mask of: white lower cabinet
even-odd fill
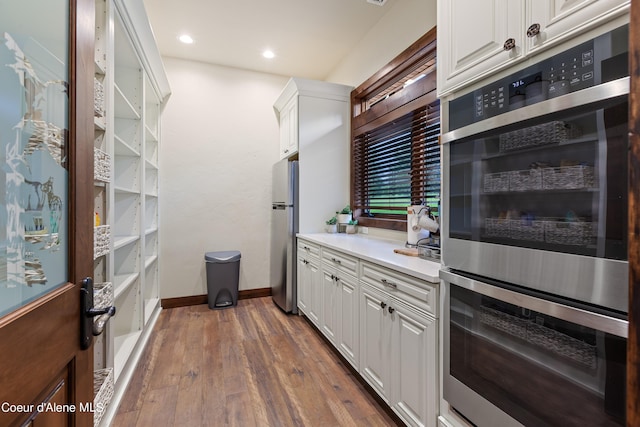
[[[433,427],[437,425],[438,384],[437,367],[437,286],[339,251],[299,239],[298,244],[298,308],[340,352],[365,380],[407,425]]]
[[[297,270],[298,286],[297,293],[298,297],[298,309],[303,313],[319,328],[320,326],[320,317],[322,302],[322,273],[320,269],[319,247],[311,243],[299,241],[298,246],[298,266]]]
[[[337,277],[334,270],[328,269],[323,264],[322,271],[322,304],[321,331],[327,338],[331,342],[336,346],[337,340],[338,304],[338,284]]]
[[[391,334],[391,323],[387,318],[388,296],[378,292],[364,284],[361,284],[360,293],[360,346],[361,350],[360,367],[360,374],[388,404],[391,404],[390,399],[391,392],[390,388]]]
[[[393,305],[397,308],[391,315],[392,327],[392,351],[391,371],[393,392],[392,407],[407,424],[415,426],[435,426],[437,414],[437,387],[438,383],[437,368],[437,321],[432,317],[418,312],[398,303]]]
[[[359,360],[359,315],[358,292],[359,288],[357,279],[349,275],[339,275],[337,280],[338,286],[338,299],[339,303],[338,310],[338,349],[346,359],[350,362],[353,367],[357,369]]]
[[[322,270],[323,282],[323,306],[321,331],[333,344],[349,362],[356,370],[358,366],[358,305],[357,301],[358,289],[358,282],[356,278],[348,274],[342,273],[323,264]]]
[[[362,314],[360,324],[361,353],[360,372],[363,377],[407,424],[413,426],[435,426],[437,419],[437,322],[435,318],[403,303],[388,294],[361,282],[361,293],[360,306]]]

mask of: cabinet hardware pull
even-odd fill
[[[304,249],[308,251],[311,249],[307,246],[303,246],[303,250]]]
[[[388,286],[395,289],[397,288],[397,284],[390,282],[385,279],[381,279],[381,283],[382,281],[383,285]]]
[[[510,38],[506,40],[503,46],[503,49],[506,51],[512,50],[516,45],[515,39],[511,38]]]
[[[341,261],[340,260],[335,258],[331,258],[332,261],[338,264],[341,264]]]
[[[388,311],[391,315],[395,310],[394,308],[390,306],[389,308],[388,306]]]
[[[536,23],[533,23],[527,30],[527,36],[530,38],[537,36],[540,32],[540,24]]]
[[[380,302],[380,305],[383,310],[387,305],[385,302]]]
[[[331,275],[331,279],[334,280],[336,279],[336,275],[335,277],[332,273]]]

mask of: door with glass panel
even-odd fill
[[[93,50],[94,0],[5,0],[0,7],[0,183],[0,426],[21,425],[91,425],[93,421],[93,359],[90,339],[82,339],[81,327],[88,300],[82,300],[82,280],[92,274],[93,76]]]

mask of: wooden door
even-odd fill
[[[92,426],[93,376],[93,348],[81,349],[81,318],[80,281],[93,273],[93,232],[93,90],[94,0],[8,0],[2,2],[0,20],[0,151],[0,262],[0,425]]]

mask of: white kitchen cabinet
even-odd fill
[[[288,158],[298,153],[298,101],[296,96],[293,96],[282,109],[279,114],[280,126],[279,142],[280,152],[280,159]]]
[[[417,426],[435,426],[437,421],[438,382],[437,365],[437,321],[435,317],[436,310],[433,304],[437,301],[435,289],[418,283],[414,279],[363,261],[360,288],[360,329],[361,349],[360,372],[363,377],[408,425]]]
[[[391,322],[387,320],[388,315],[387,311],[389,296],[380,292],[362,283],[360,289],[360,347],[361,351],[360,364],[360,374],[383,399],[387,404],[391,405],[390,397],[391,391],[390,381],[391,371]]]
[[[438,47],[437,87],[439,97],[489,75],[494,71],[506,67],[524,55],[523,44],[525,36],[524,15],[525,7],[524,0],[459,0],[453,1],[439,0],[437,5],[438,17],[437,37]],[[515,47],[505,51],[504,45],[511,38]]]
[[[362,376],[404,421],[407,425],[418,426],[435,426],[437,419],[437,322],[433,317],[411,308],[400,301],[366,284],[361,284],[361,351],[360,371]]]
[[[337,346],[338,301],[338,282],[335,270],[328,268],[323,264],[322,267],[322,308],[321,325],[320,330],[331,343],[335,346]]]
[[[319,246],[302,240],[298,240],[298,246],[297,255],[298,259],[297,276],[297,287],[298,309],[308,317],[308,318],[316,327],[320,328],[320,318],[322,303],[322,273],[320,267],[320,250]]]
[[[527,4],[527,32],[532,35],[526,38],[526,48],[528,55],[561,42],[598,26],[616,17],[628,12],[630,0],[574,0],[538,1],[530,0]]]
[[[291,78],[274,104],[274,109],[280,124],[280,158],[297,158],[299,162],[299,232],[324,232],[325,221],[335,214],[335,211],[348,204],[350,191],[350,93],[353,87],[326,82],[297,78]]]
[[[94,368],[112,368],[115,382],[113,402],[102,415],[102,424],[107,425],[112,421],[117,408],[160,311],[158,256],[159,250],[158,188],[160,129],[161,109],[170,92],[168,83],[143,5],[142,0],[96,0],[96,27],[95,54],[96,88],[101,88],[104,98],[103,112],[95,117],[95,142],[97,170],[108,171],[109,179],[96,181],[95,200],[96,216],[110,233],[109,248],[94,260],[94,277],[96,282],[106,281],[112,284],[113,303],[118,311],[108,324],[104,334],[97,339],[94,348]],[[108,159],[108,166],[99,164],[99,159]]]
[[[338,349],[354,368],[358,370],[359,358],[359,300],[358,302],[359,289],[358,280],[351,276],[337,272],[338,298],[339,303],[338,308],[337,330],[338,329],[337,345]]]
[[[389,253],[393,253],[394,245],[367,239],[351,238],[325,238],[326,234],[312,235],[298,238],[298,307],[373,389],[408,426],[437,426],[439,396],[438,391],[438,285],[433,263],[421,260],[410,267],[403,266],[405,259],[395,268],[387,262],[377,263],[375,253],[388,260]],[[320,316],[312,318],[309,314],[312,301],[322,300]],[[313,288],[323,291],[311,297],[312,274],[321,277]],[[314,266],[320,260],[320,275]],[[423,273],[431,271],[425,280]]]
[[[357,302],[359,260],[352,256],[323,246],[321,250],[323,283],[323,308],[321,324],[321,330],[324,334],[353,366],[357,369],[358,365],[358,300]]]
[[[438,4],[438,96],[443,96],[472,84],[531,56],[590,30],[628,12],[629,0],[572,0],[550,1],[528,0],[460,0],[455,2],[440,0]],[[504,45],[513,46],[507,50]]]
[[[391,349],[392,355],[391,371],[393,392],[392,408],[407,424],[415,426],[432,426],[436,425],[437,409],[437,386],[438,382],[437,365],[437,324],[434,318],[414,310],[400,303],[393,303],[391,307],[396,309],[390,316],[393,324],[391,333],[392,337]]]
[[[358,350],[359,346],[358,335],[358,280],[351,275],[343,273],[323,262],[322,268],[323,286],[323,308],[321,324],[321,331],[327,338],[342,354],[356,370],[358,366]]]

